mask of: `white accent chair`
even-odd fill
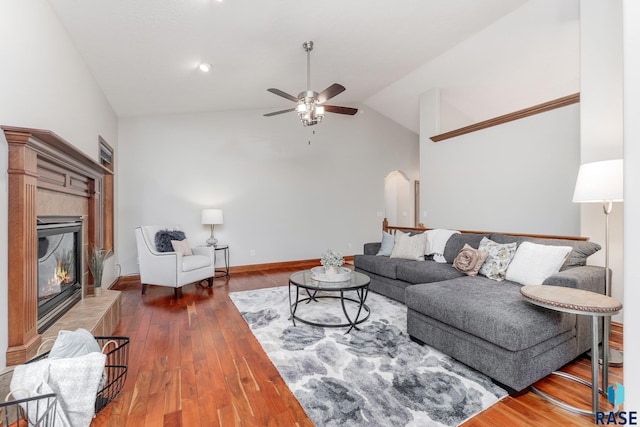
[[[164,226],[140,226],[135,229],[139,268],[142,287],[142,295],[146,294],[147,285],[155,285],[173,287],[176,299],[181,298],[181,289],[184,285],[196,282],[200,282],[206,279],[210,288],[215,274],[215,251],[208,247],[192,247],[192,256],[184,256],[175,252],[157,252],[155,244],[155,235],[160,230],[180,230],[179,226],[168,227]]]

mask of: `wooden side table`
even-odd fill
[[[611,317],[622,309],[622,304],[618,301],[605,295],[579,289],[556,286],[540,285],[529,285],[521,288],[521,293],[530,303],[553,310],[580,315],[587,315],[592,317],[592,355],[591,359],[592,371],[592,382],[590,383],[576,376],[563,372],[556,371],[552,373],[581,383],[592,388],[592,410],[590,411],[573,406],[554,398],[532,386],[532,390],[544,398],[561,407],[570,411],[586,415],[594,415],[599,409],[599,393],[607,396],[608,378],[608,364],[609,344],[607,338],[603,339],[602,388],[601,390],[598,383],[599,355],[598,350],[599,317]]]

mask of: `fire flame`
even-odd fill
[[[59,259],[52,280],[56,280],[58,285],[61,284],[66,284],[70,283],[71,277],[70,279],[70,275],[68,271],[63,264],[62,260]]]
[[[47,296],[59,293],[61,290],[61,284],[69,284],[71,281],[71,276],[69,272],[65,267],[64,263],[62,259],[58,259],[56,267],[52,277],[49,280],[46,286],[41,291],[41,297],[47,297]]]

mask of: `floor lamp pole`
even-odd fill
[[[605,216],[605,292],[607,296],[611,297],[611,272],[609,266],[609,234],[610,229],[609,224],[609,218],[613,204],[611,200],[603,202],[603,209]],[[618,367],[623,365],[623,355],[621,351],[609,348],[609,355],[603,355],[601,362],[606,363],[610,366]],[[611,317],[604,318],[603,339],[610,340],[611,324]],[[603,377],[602,381],[604,390],[608,385],[607,370],[603,369]]]

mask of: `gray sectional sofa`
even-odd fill
[[[531,237],[490,233],[464,233],[453,235],[447,242],[444,254],[447,264],[433,261],[415,261],[376,255],[381,243],[368,243],[364,245],[364,255],[354,255],[355,270],[371,277],[370,290],[404,303],[407,307],[407,331],[413,339],[431,346],[487,375],[516,394],[591,348],[591,318],[553,311],[536,306],[526,301],[519,292],[521,285],[507,280],[498,282],[482,276],[468,276],[452,267],[452,262],[466,243],[476,249],[484,236],[498,243],[530,241],[538,244],[572,246],[573,250],[558,273],[546,279],[543,284],[578,288],[601,293],[605,291],[605,268],[586,265],[586,258],[600,249],[599,245],[586,241]]]

